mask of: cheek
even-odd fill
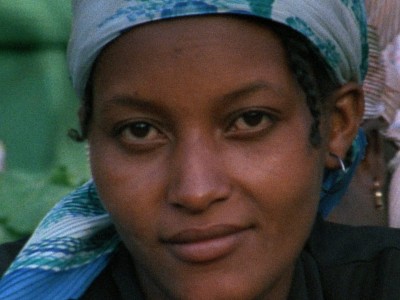
[[[229,160],[236,162],[231,166],[235,168],[234,174],[242,174],[241,179],[245,182],[244,186],[248,186],[252,191],[259,192],[260,196],[272,194],[276,196],[276,201],[271,200],[277,207],[284,206],[301,205],[309,200],[304,195],[312,195],[312,198],[318,198],[324,166],[324,154],[322,150],[312,147],[308,140],[307,129],[292,132],[292,128],[288,128],[283,134],[279,134],[279,137],[271,136],[272,142],[261,143],[257,145],[253,145],[242,151],[235,152]]]
[[[126,236],[133,237],[137,239],[148,239],[155,235],[150,233],[157,225],[162,203],[159,199],[163,199],[164,195],[164,191],[163,187],[165,178],[161,161],[157,158],[150,163],[146,163],[146,167],[141,167],[144,163],[138,163],[130,160],[127,156],[120,153],[118,149],[109,144],[105,143],[98,144],[94,142],[90,144],[90,160],[92,175],[97,187],[100,198],[105,208],[109,213],[122,237]]]
[[[324,156],[322,151],[314,148],[309,144],[307,134],[299,135],[287,133],[284,139],[274,139],[275,143],[250,148],[239,157],[235,158],[234,170],[234,174],[241,174],[236,177],[237,183],[252,200],[253,204],[260,213],[265,226],[273,236],[279,236],[279,239],[286,237],[292,237],[296,234],[302,238],[306,238],[308,231],[313,223],[318,205],[323,173]]]

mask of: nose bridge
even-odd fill
[[[174,153],[174,158],[172,161],[171,169],[173,174],[169,187],[168,199],[175,205],[194,211],[200,211],[205,209],[211,204],[226,199],[229,195],[229,185],[223,164],[219,156],[217,142],[212,138],[198,132],[179,142],[176,146]]]

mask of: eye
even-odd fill
[[[231,130],[233,133],[248,132],[256,132],[261,131],[268,128],[272,125],[274,120],[272,116],[265,111],[257,110],[250,110],[252,111],[247,111],[238,116],[234,121],[231,126]]]
[[[136,144],[151,143],[156,142],[164,139],[165,137],[162,132],[155,127],[151,124],[147,122],[141,121],[131,122],[123,125],[117,128],[116,132],[119,137],[123,143],[128,144],[133,144],[138,143]]]

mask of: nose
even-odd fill
[[[173,156],[172,163],[170,167],[172,175],[169,184],[167,199],[174,206],[192,213],[199,213],[204,211],[214,204],[228,199],[231,193],[231,188],[228,175],[225,168],[221,154],[215,142],[211,142],[200,138],[193,138],[191,141],[183,142],[176,146]]]

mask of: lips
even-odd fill
[[[243,244],[247,233],[250,228],[231,225],[217,225],[203,229],[194,228],[181,231],[167,238],[161,240],[166,246],[169,252],[179,260],[190,263],[206,263],[224,258],[235,251],[239,247]]]

